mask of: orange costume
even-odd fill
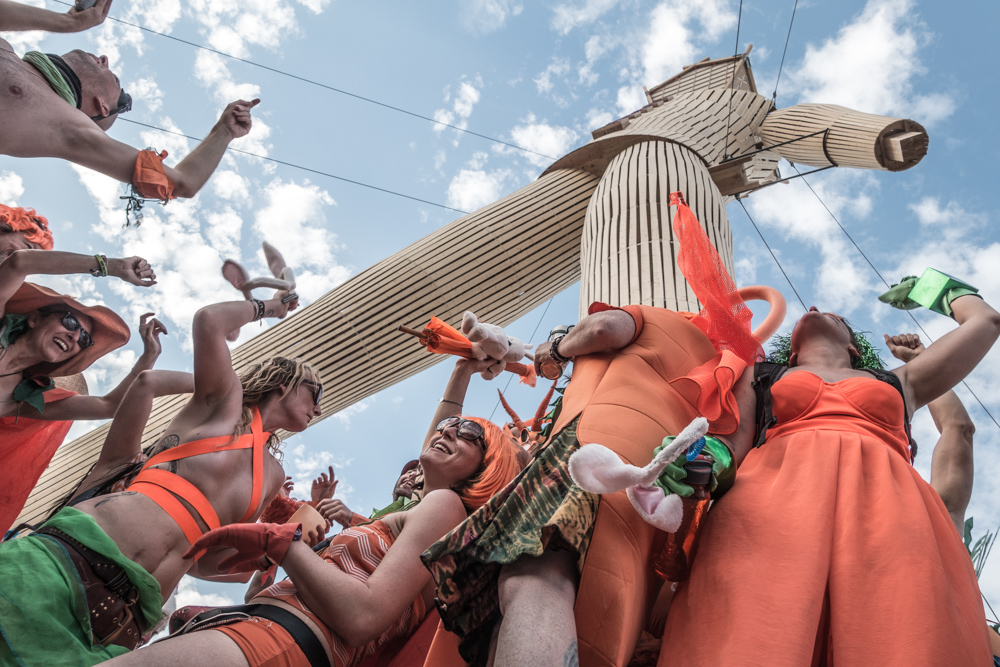
[[[422,597],[417,597],[409,608],[378,638],[361,647],[350,647],[301,601],[293,581],[287,579],[264,590],[254,599],[271,598],[284,602],[303,612],[322,630],[333,655],[333,667],[354,667],[367,657],[375,654],[378,649],[395,638],[409,636],[421,623],[426,612]],[[377,520],[369,524],[346,529],[334,537],[322,557],[333,566],[361,581],[366,581],[373,573],[394,541],[393,533],[383,521]],[[212,629],[224,633],[237,643],[247,658],[251,667],[268,666],[309,666],[304,655],[285,630],[275,623],[251,619]]]
[[[919,665],[924,666],[989,665],[991,655],[975,573],[941,499],[910,465],[902,398],[892,386],[873,378],[856,377],[829,384],[810,372],[791,370],[772,386],[773,411],[778,425],[768,429],[766,444],[750,452],[739,469],[737,483],[709,512],[689,580],[682,585],[667,618],[659,666],[771,665],[776,667],[818,665]]]

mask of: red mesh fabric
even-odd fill
[[[710,423],[710,431],[719,434],[733,433],[739,427],[739,410],[732,389],[748,365],[763,357],[763,351],[758,340],[752,335],[750,327],[752,313],[739,295],[735,284],[700,223],[684,201],[682,193],[676,191],[670,195],[670,204],[679,206],[672,226],[679,245],[677,264],[702,305],[701,311],[689,318],[712,342],[719,353],[717,357],[693,370],[685,377],[672,381],[671,385],[689,400]]]

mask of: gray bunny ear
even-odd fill
[[[282,272],[286,267],[286,263],[283,257],[279,251],[271,245],[265,241],[262,246],[268,266],[273,276],[277,278],[282,278]]]
[[[221,269],[223,277],[237,289],[242,291],[244,284],[249,280],[249,276],[245,269],[238,263],[228,259],[224,261]]]
[[[282,270],[279,278],[291,284],[290,285],[289,291],[295,290],[296,284],[294,273],[291,267],[286,266]]]

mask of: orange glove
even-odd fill
[[[233,547],[239,552],[222,560],[219,564],[220,570],[227,570],[231,573],[265,570],[272,564],[280,564],[287,552],[292,542],[302,540],[302,524],[237,523],[211,530],[200,537],[184,554],[184,558],[198,557],[210,548],[217,547]],[[266,565],[261,563],[261,556],[265,556],[271,561]]]

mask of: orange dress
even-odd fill
[[[680,586],[667,620],[658,667],[744,665],[801,667],[811,665],[990,666],[991,654],[976,577],[969,558],[939,496],[910,465],[901,396],[893,387],[874,378],[857,377],[830,384],[808,371],[792,371],[772,387],[773,410],[779,424],[768,430],[767,443],[749,453],[738,471],[737,483],[709,512],[689,580]]]

